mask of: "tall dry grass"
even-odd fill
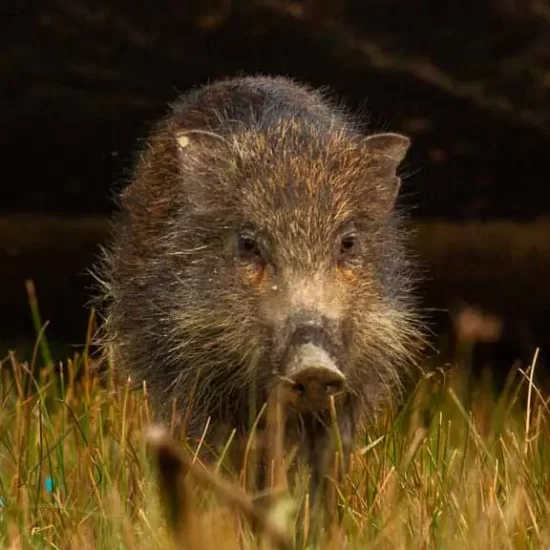
[[[436,370],[424,375],[401,408],[394,407],[373,420],[371,428],[361,433],[347,478],[333,488],[333,514],[322,526],[315,515],[297,514],[304,472],[300,472],[298,484],[260,506],[254,495],[247,494],[240,479],[206,469],[190,449],[172,440],[169,430],[152,429],[146,388],[131,391],[128,385],[115,385],[111,376],[102,384],[86,349],[63,362],[63,369],[57,369],[42,333],[31,362],[18,360],[17,349],[2,361],[0,373],[0,542],[3,548],[178,548],[203,549],[320,547],[325,548],[499,548],[550,548],[550,416],[546,399],[533,383],[533,365],[525,372],[514,372],[504,392],[496,397],[489,382],[473,385],[455,368]],[[305,534],[298,546],[293,539],[295,532]],[[42,325],[35,303],[35,326]]]

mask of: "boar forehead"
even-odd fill
[[[332,240],[338,232],[342,231],[352,222],[359,226],[376,218],[375,198],[379,183],[375,171],[375,159],[363,157],[357,147],[350,143],[322,144],[309,143],[307,149],[298,151],[286,148],[275,148],[259,151],[255,161],[251,161],[244,173],[238,199],[243,220],[248,220],[255,226],[280,242],[289,239],[313,246]]]
[[[239,185],[234,186],[233,200],[241,212],[262,225],[278,223],[283,224],[292,222],[296,227],[308,228],[317,231],[328,226],[339,225],[357,216],[373,216],[372,205],[382,183],[377,175],[377,158],[361,147],[359,143],[342,133],[327,134],[314,132],[310,129],[294,129],[283,126],[269,132],[243,134],[235,138],[235,147],[238,154],[231,179],[239,181]]]

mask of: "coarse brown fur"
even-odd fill
[[[224,80],[191,91],[174,104],[170,113],[156,125],[138,161],[131,182],[120,196],[120,212],[114,222],[112,239],[99,270],[105,318],[102,336],[116,368],[131,374],[136,381],[146,380],[159,415],[170,414],[171,398],[176,398],[182,415],[190,404],[189,435],[200,435],[209,416],[215,437],[226,437],[232,427],[245,434],[250,418],[250,390],[256,391],[255,405],[265,401],[269,389],[282,373],[281,358],[293,326],[292,316],[310,310],[325,320],[333,352],[347,379],[341,427],[351,439],[356,423],[369,416],[399,390],[404,373],[417,356],[421,341],[420,322],[413,297],[414,277],[394,200],[399,188],[398,167],[408,147],[408,139],[390,133],[369,138],[349,114],[319,92],[282,77],[245,77]],[[262,254],[251,257],[236,254],[241,234],[252,235]],[[353,253],[340,252],[340,243],[351,227],[353,231]],[[317,428],[310,429],[310,438],[316,439]],[[317,443],[310,441],[311,457]]]

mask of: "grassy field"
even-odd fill
[[[16,350],[2,361],[0,395],[0,542],[2,548],[73,548],[84,549],[147,548],[231,549],[236,548],[292,548],[296,503],[291,492],[284,491],[267,510],[257,507],[241,487],[242,478],[224,484],[220,471],[208,478],[204,468],[192,456],[192,450],[180,450],[165,436],[150,437],[150,414],[146,392],[100,383],[86,348],[64,362],[61,376],[44,337],[39,338],[31,361],[20,361]],[[546,401],[532,382],[532,367],[526,372],[515,372],[502,395],[494,396],[489,382],[472,385],[452,365],[423,376],[402,408],[390,410],[376,419],[357,444],[348,478],[333,490],[333,515],[317,542],[318,548],[499,548],[550,548],[550,415]],[[316,517],[302,516],[297,530],[310,534],[316,530]],[[40,327],[38,311],[33,304],[35,326]],[[342,523],[337,522],[336,507],[341,509]],[[251,530],[250,517],[260,529]],[[181,478],[184,471],[190,471],[184,484]]]

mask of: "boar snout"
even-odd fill
[[[330,397],[341,395],[345,390],[345,376],[330,353],[329,338],[323,329],[316,323],[310,322],[297,328],[291,339],[284,365],[284,378],[288,390],[287,394],[291,405],[303,412],[315,412],[328,409],[330,405]]]

